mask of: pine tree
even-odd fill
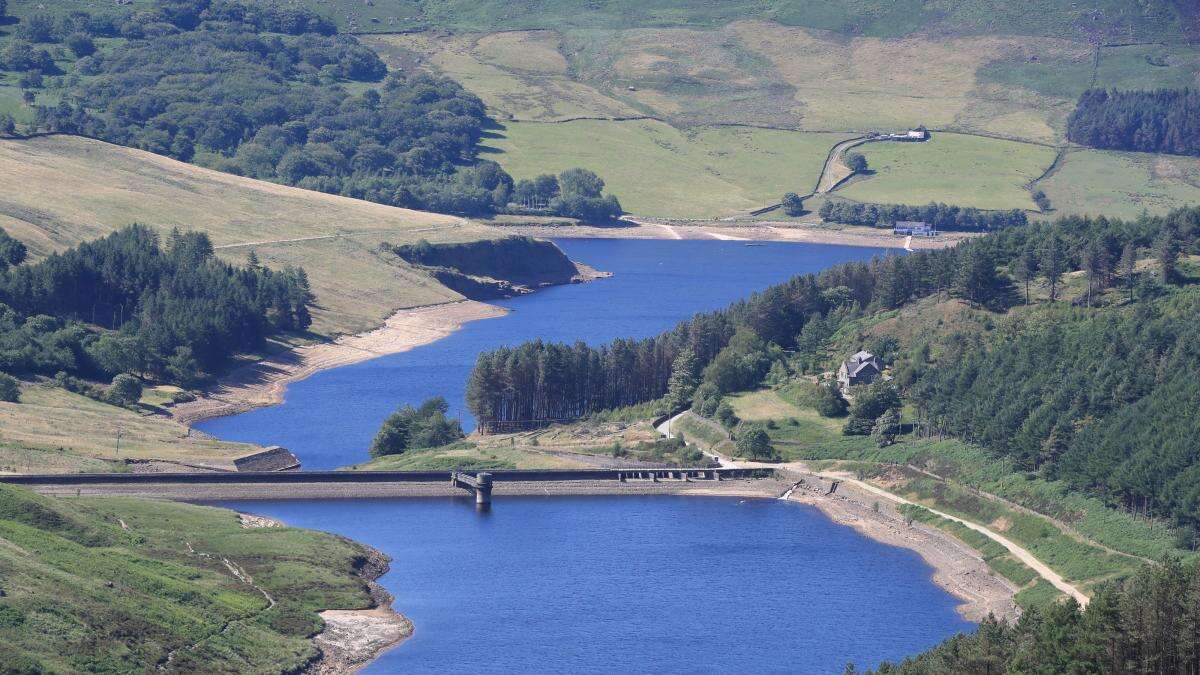
[[[1043,250],[1041,265],[1042,274],[1046,278],[1050,294],[1050,301],[1056,301],[1059,296],[1059,285],[1066,270],[1066,255],[1063,243],[1057,233],[1052,233]]]
[[[872,438],[879,447],[885,447],[894,443],[897,436],[899,435],[901,418],[897,409],[891,408],[886,411],[876,419],[871,433]]]
[[[1126,243],[1123,249],[1119,265],[1122,277],[1128,290],[1130,303],[1134,300],[1134,290],[1136,282],[1136,252],[1132,243]]]
[[[1094,292],[1103,288],[1107,273],[1108,262],[1107,257],[1107,252],[1100,241],[1093,240],[1085,248],[1083,252],[1083,264],[1088,278],[1087,299],[1087,306],[1091,306]]]
[[[689,405],[699,383],[699,363],[693,350],[688,346],[682,350],[673,363],[671,375],[668,385],[667,401],[670,412],[684,409]]]
[[[994,308],[1002,304],[1005,296],[1011,289],[1011,284],[997,273],[992,257],[980,247],[973,247],[960,259],[954,290],[955,295],[977,306]]]
[[[1180,251],[1177,232],[1169,222],[1162,230],[1155,242],[1155,248],[1159,264],[1160,280],[1163,284],[1171,284],[1176,280],[1177,272],[1177,261]]]
[[[1013,271],[1015,278],[1023,283],[1025,291],[1025,304],[1030,304],[1030,284],[1036,278],[1038,270],[1038,261],[1034,250],[1028,246],[1023,249],[1021,254],[1015,262],[1013,267]]]

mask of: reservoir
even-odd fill
[[[721,308],[798,274],[814,272],[837,264],[887,254],[886,249],[789,243],[766,243],[749,247],[740,241],[569,239],[555,241],[572,259],[615,274],[612,278],[581,284],[548,288],[532,294],[494,302],[510,310],[507,316],[470,323],[449,337],[413,350],[323,372],[288,387],[284,404],[196,424],[198,429],[223,439],[284,446],[299,457],[305,469],[332,469],[367,460],[367,448],[385,418],[403,404],[417,404],[429,396],[440,395],[449,401],[451,416],[460,416],[468,433],[474,426],[463,401],[466,381],[479,352],[536,339],[570,343],[581,340],[595,345],[619,338],[639,338],[657,334],[698,313]]]
[[[841,673],[848,660],[863,668],[916,653],[973,626],[955,613],[956,600],[931,581],[931,570],[914,552],[881,544],[834,523],[813,507],[773,500],[683,496],[556,497],[504,497],[490,513],[480,514],[464,499],[289,500],[228,503],[229,507],[277,518],[291,525],[330,531],[370,545],[393,557],[391,571],[379,580],[396,597],[394,607],[414,621],[416,635],[372,664],[367,672],[774,672]],[[288,387],[285,404],[203,423],[198,427],[221,438],[288,446],[309,469],[334,468],[366,460],[368,445],[383,419],[398,406],[441,394],[471,428],[462,400],[466,379],[479,352],[532,339],[594,343],[653,335],[698,312],[721,308],[795,275],[886,253],[879,249],[775,243],[749,247],[734,241],[647,241],[591,239],[556,242],[572,257],[615,276],[587,284],[556,287],[497,303],[511,310],[505,317],[471,323],[449,337],[411,351],[321,373]]]
[[[469,499],[431,499],[240,502],[223,505],[280,519],[291,525],[332,531],[371,545],[393,556],[391,571],[379,580],[395,597],[394,607],[415,623],[414,637],[374,662],[366,672],[506,672],[751,672],[842,673],[848,659],[862,668],[917,653],[956,633],[974,628],[955,613],[956,600],[931,583],[929,568],[915,552],[878,543],[830,520],[813,507],[775,500],[680,496],[504,497],[489,514],[478,514]]]

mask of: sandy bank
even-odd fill
[[[630,217],[617,225],[607,226],[581,225],[565,221],[493,223],[493,227],[511,234],[517,234],[546,238],[603,238],[737,241],[748,243],[771,241],[905,249],[905,237],[893,235],[889,230],[869,227],[851,226],[833,228],[789,221],[663,220]],[[948,247],[974,235],[958,232],[941,234],[934,238],[913,238],[912,249],[935,249]]]
[[[378,657],[382,652],[398,645],[413,634],[413,623],[389,607],[379,607],[374,609],[354,610],[327,610],[320,613],[326,627],[313,640],[322,653],[321,659],[310,673],[344,673],[356,671]]]
[[[916,522],[910,524],[887,502],[881,502],[876,496],[861,492],[852,486],[841,484],[834,494],[827,494],[829,482],[809,474],[797,474],[796,479],[806,481],[789,496],[791,500],[814,506],[836,523],[852,527],[863,535],[883,543],[913,550],[934,569],[933,582],[964,602],[956,608],[966,620],[978,622],[990,614],[1005,620],[1015,620],[1020,612],[1014,601],[1018,588],[1006,579],[992,572],[976,551],[954,537],[938,529]]]
[[[430,343],[447,336],[471,321],[502,316],[507,310],[481,302],[466,300],[398,311],[387,319],[384,326],[363,334],[341,337],[334,341],[301,347],[282,352],[265,360],[244,366],[223,378],[198,401],[178,405],[172,409],[173,418],[188,424],[211,418],[240,413],[256,408],[281,403],[288,384],[304,379],[319,371],[348,365],[391,354],[399,353]]]
[[[379,550],[363,545],[367,553],[365,562],[357,573],[366,582],[373,606],[361,609],[331,609],[319,612],[324,624],[323,630],[311,639],[320,652],[319,658],[306,669],[306,673],[324,675],[352,673],[367,665],[385,651],[400,644],[413,634],[413,624],[409,619],[395,611],[392,606],[394,598],[377,580],[389,571],[391,558]]]

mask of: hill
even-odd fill
[[[1133,19],[1124,5],[1093,3],[1087,8],[1047,2],[1024,23],[996,3],[966,3],[939,18],[889,24],[893,31],[875,31],[858,24],[828,26],[815,19],[824,10],[886,14],[900,5],[887,3],[828,3],[791,16],[786,3],[770,3],[770,11],[674,2],[676,11],[633,20],[643,8],[629,8],[621,21],[598,20],[607,9],[544,2],[526,12],[488,17],[510,31],[459,21],[469,10],[443,2],[417,22],[426,32],[362,36],[392,69],[421,69],[449,76],[479,97],[502,126],[486,144],[490,158],[518,177],[549,167],[582,166],[603,175],[631,213],[664,217],[724,217],[774,202],[784,192],[809,193],[813,187],[809,178],[844,135],[903,130],[918,125],[959,134],[975,165],[988,168],[963,186],[963,165],[924,145],[873,151],[904,155],[901,165],[918,168],[849,187],[847,197],[880,201],[936,201],[993,208],[1033,208],[1031,181],[1054,166],[1053,146],[1064,147],[1067,120],[1080,93],[1090,87],[1194,86],[1200,67],[1200,50],[1181,42],[1179,15],[1165,4]],[[1098,190],[1116,213],[1160,212],[1186,205],[1187,177],[1173,174],[1150,186],[1139,173],[1094,184],[1083,172],[1071,171],[1041,189],[1063,196],[1058,213],[1096,212],[1074,195]],[[1130,45],[1124,36],[1140,27],[1153,29],[1155,43]],[[1119,14],[1124,32],[1101,28]],[[922,16],[921,3],[904,3],[912,16]],[[408,7],[416,18],[430,3]],[[726,127],[740,127],[741,137],[728,137]],[[1012,141],[1046,145],[1042,150]]]
[[[46,255],[138,222],[166,232],[173,228],[208,232],[220,257],[241,263],[252,249],[267,266],[298,265],[306,269],[317,298],[313,330],[322,335],[360,332],[376,327],[397,309],[463,299],[424,273],[394,256],[376,250],[380,242],[413,243],[423,238],[434,242],[474,240],[488,236],[488,231],[455,217],[403,209],[236,176],[179,162],[162,156],[78,137],[53,136],[22,140],[0,139],[0,226],[24,242],[35,256]]]
[[[333,535],[277,526],[248,529],[233,512],[224,509],[123,498],[61,499],[42,497],[12,486],[0,486],[0,569],[4,570],[0,600],[0,662],[6,672],[149,672],[164,666],[184,671],[210,670],[215,663],[239,672],[298,672],[320,656],[309,637],[324,627],[318,612],[334,608],[357,609],[375,606],[366,580],[387,568],[379,553]]]
[[[639,26],[720,26],[745,17],[773,20],[782,24],[837,31],[852,35],[899,37],[917,33],[958,34],[1002,33],[1022,35],[1065,36],[1086,39],[1180,39],[1194,29],[1195,8],[1184,2],[1157,0],[1131,3],[1120,0],[1091,0],[1083,3],[1066,0],[1039,0],[1018,6],[999,0],[973,0],[948,4],[931,0],[876,0],[856,3],[845,0],[780,0],[768,3],[745,0],[718,2],[711,0],[670,0],[595,2],[584,0],[522,0],[518,2],[450,0],[406,0],[368,5],[348,0],[303,0],[303,4],[355,32],[382,32],[420,28],[449,28],[461,30],[552,28],[625,28]]]

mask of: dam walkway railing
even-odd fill
[[[1,474],[0,483],[30,486],[136,485],[143,484],[240,484],[305,485],[329,483],[345,484],[364,483],[447,483],[464,474],[477,476],[479,472],[447,471],[284,471],[280,472],[195,472],[149,473]],[[634,480],[716,480],[772,477],[774,470],[769,468],[631,468],[623,469],[491,470],[486,470],[493,482],[629,481]]]

